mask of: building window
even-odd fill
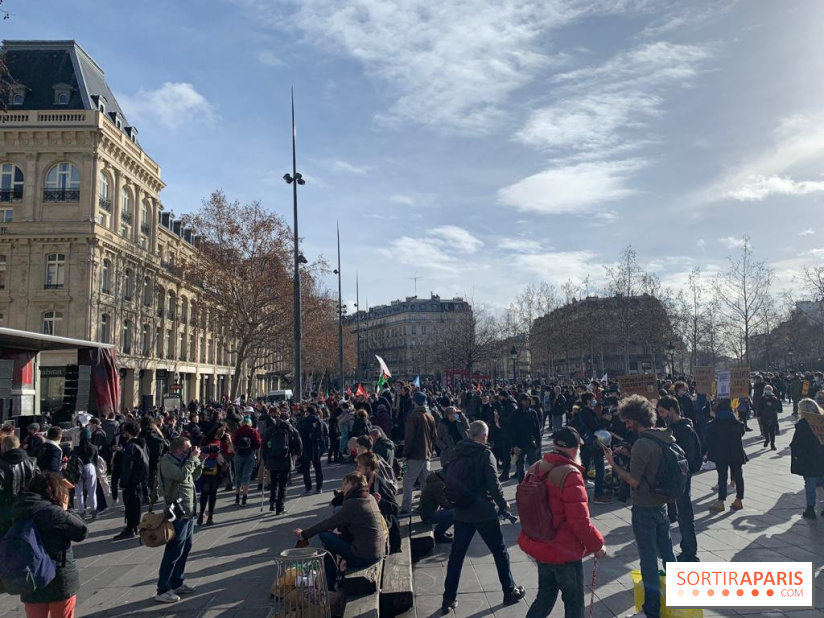
[[[60,331],[59,324],[63,318],[63,314],[60,312],[50,311],[43,314],[43,334],[50,335],[57,335]]]
[[[166,358],[171,359],[173,355],[173,340],[172,331],[170,328],[166,333]]]
[[[187,323],[188,311],[188,300],[182,296],[181,301],[180,322],[185,325]]]
[[[143,298],[143,302],[144,306],[151,306],[153,298],[153,287],[151,281],[149,277],[144,277]]]
[[[189,340],[189,362],[196,362],[196,340],[194,335],[190,335]]]
[[[101,289],[103,293],[110,294],[111,292],[111,261],[108,259],[104,259],[102,262],[101,279]]]
[[[165,294],[165,290],[161,287],[157,287],[157,317],[164,317]]]
[[[185,334],[183,333],[179,333],[178,343],[178,347],[177,349],[179,360],[186,361],[186,355]]]
[[[168,300],[167,317],[171,320],[175,320],[176,312],[176,297],[171,291],[168,295]]]
[[[10,95],[10,104],[16,106],[23,105],[25,100],[26,88],[19,85],[12,87]]]
[[[49,171],[46,178],[46,183],[44,191],[44,202],[70,202],[79,201],[80,197],[80,174],[78,169],[70,163],[63,162],[53,166]]]
[[[68,105],[69,101],[69,95],[66,91],[56,93],[56,105]]]
[[[148,202],[144,199],[141,203],[141,216],[140,220],[141,228],[141,235],[148,237],[151,230],[149,216],[149,209]]]
[[[7,260],[6,256],[0,256],[0,289],[5,289],[6,285]]]
[[[20,200],[23,196],[24,175],[21,169],[15,165],[10,163],[4,163],[0,168],[0,202],[9,202],[13,200]]]
[[[98,192],[98,215],[97,220],[99,224],[109,228],[109,223],[112,212],[112,204],[109,177],[106,172],[102,171],[99,173]]]
[[[121,349],[124,354],[131,354],[132,342],[132,322],[129,320],[125,320],[124,322],[122,334]]]
[[[156,350],[156,354],[157,358],[163,358],[163,345],[162,330],[160,326],[157,326],[155,332]]]
[[[9,223],[13,221],[13,208],[0,208],[0,224],[5,223]]]
[[[141,343],[141,350],[143,356],[149,356],[151,351],[150,331],[150,327],[148,324],[144,324],[142,328]]]
[[[58,289],[63,288],[65,281],[65,254],[53,253],[46,256],[45,289]]]
[[[121,192],[121,224],[120,235],[123,237],[128,237],[131,233],[131,226],[133,222],[133,218],[131,194],[125,186]]]
[[[125,271],[124,280],[124,300],[129,301],[133,300],[133,284],[134,278],[132,270],[127,268]]]
[[[111,330],[110,317],[108,314],[102,314],[100,320],[100,336],[99,338],[101,343],[110,343],[111,334]]]

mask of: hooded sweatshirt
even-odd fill
[[[675,443],[671,430],[667,428],[650,428],[641,432],[638,439],[634,443],[631,450],[630,473],[634,479],[639,480],[640,484],[631,490],[632,506],[649,507],[658,507],[666,503],[667,499],[652,492],[661,460],[662,446],[659,442],[670,444]]]

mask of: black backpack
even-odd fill
[[[313,443],[318,444],[323,443],[323,429],[321,420],[313,421],[309,430],[309,438]]]
[[[135,443],[129,445],[132,452],[132,465],[130,482],[134,485],[145,482],[148,477],[149,467],[149,461],[147,449]]]
[[[455,458],[448,466],[445,477],[445,495],[448,501],[458,508],[467,508],[473,505],[476,499],[476,475],[473,456]]]
[[[253,452],[251,438],[248,436],[241,436],[238,440],[236,447],[236,451],[238,455],[246,457]]]
[[[667,443],[645,432],[641,437],[652,440],[661,446],[661,456],[657,474],[654,483],[650,488],[653,493],[667,499],[667,502],[671,502],[681,497],[686,489],[687,478],[690,472],[690,465],[683,450],[675,443]]]
[[[270,431],[267,445],[268,459],[281,460],[286,459],[290,454],[290,437],[288,429],[276,428]]]

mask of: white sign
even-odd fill
[[[717,398],[730,398],[731,371],[721,371],[717,373]]]

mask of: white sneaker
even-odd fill
[[[165,603],[175,603],[180,601],[180,598],[174,591],[170,590],[162,594],[158,594],[154,597],[156,602]]]

